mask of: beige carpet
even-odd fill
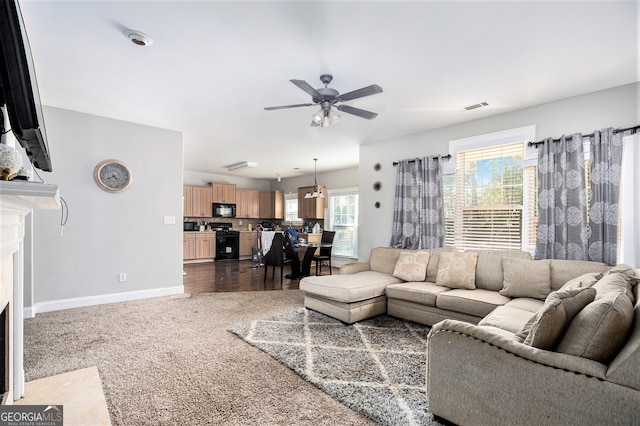
[[[302,306],[303,295],[299,290],[284,291],[219,293],[174,296],[45,313],[25,321],[25,374],[28,381],[97,365],[113,425],[315,425],[319,424],[362,425],[374,423],[338,402],[266,354],[226,331],[229,326],[288,311]]]

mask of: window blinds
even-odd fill
[[[523,165],[524,144],[520,142],[510,144],[493,146],[458,152],[455,179],[445,179],[445,194],[456,194],[445,198],[446,235],[445,244],[454,246],[460,249],[522,249],[530,243],[523,238],[532,232],[533,214],[528,205],[534,202],[527,187],[528,198],[525,202],[525,179],[530,182],[533,176],[535,186],[535,172],[525,172]]]

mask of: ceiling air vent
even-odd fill
[[[488,106],[488,103],[486,102],[482,102],[476,104],[464,107],[464,109],[468,111],[473,110],[479,108]]]

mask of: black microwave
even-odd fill
[[[184,224],[183,230],[186,231],[197,231],[199,230],[199,226],[197,222],[191,221],[185,221]]]
[[[213,217],[230,218],[235,218],[236,214],[236,204],[222,203],[213,203],[212,205]]]

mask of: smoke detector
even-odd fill
[[[145,34],[141,32],[133,30],[125,30],[123,33],[131,42],[138,46],[148,46],[154,43],[151,38]]]

